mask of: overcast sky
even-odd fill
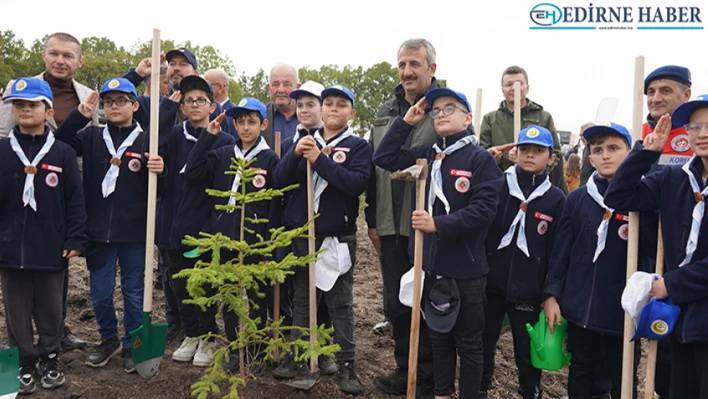
[[[232,57],[238,73],[252,74],[260,68],[267,69],[279,61],[314,68],[327,64],[368,66],[385,60],[395,65],[397,49],[403,40],[414,37],[426,37],[437,48],[437,77],[447,79],[449,86],[465,93],[473,104],[477,87],[483,89],[482,114],[496,109],[502,99],[500,88],[501,73],[506,67],[516,64],[525,68],[529,74],[530,98],[553,114],[558,129],[576,131],[583,122],[594,120],[599,102],[605,97],[620,98],[615,121],[631,128],[634,59],[641,54],[646,59],[645,75],[660,65],[677,64],[692,69],[694,96],[708,92],[708,72],[705,45],[708,34],[707,30],[632,30],[628,31],[586,30],[531,30],[530,10],[542,0],[488,1],[457,0],[437,1],[410,0],[406,1],[366,0],[348,1],[319,0],[200,2],[175,0],[168,2],[104,2],[76,0],[69,3],[41,0],[33,1],[30,10],[24,1],[0,0],[0,30],[11,30],[28,44],[48,33],[64,30],[78,37],[105,36],[130,49],[136,41],[151,40],[153,27],[160,29],[162,38],[181,42],[189,40],[198,45],[211,45]],[[676,1],[624,0],[621,5],[634,8],[635,19],[638,7],[667,7]],[[700,7],[701,27],[708,23],[708,7],[704,1],[682,0],[680,5]],[[552,0],[559,7],[571,6],[589,7],[590,1]],[[615,1],[595,0],[592,7],[617,6]]]

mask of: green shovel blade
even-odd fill
[[[143,324],[138,328],[130,332],[132,343],[132,352],[137,372],[142,378],[148,378],[155,375],[159,369],[159,365],[164,354],[166,345],[167,327],[167,323],[151,324],[151,312],[143,312]]]
[[[197,247],[189,251],[183,253],[183,256],[186,258],[192,259],[199,258],[201,255],[202,248],[201,247]]]
[[[19,390],[20,385],[19,364],[19,359],[17,346],[0,350],[0,399],[10,399],[15,398]]]

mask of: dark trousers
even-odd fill
[[[65,271],[43,271],[2,269],[0,273],[7,325],[8,342],[9,346],[18,348],[20,366],[34,366],[40,357],[45,357],[51,354],[58,354],[63,336],[62,300],[63,286]],[[40,339],[36,346],[34,338],[33,319]]]
[[[340,243],[346,243],[349,249],[352,266],[348,272],[339,276],[331,290],[327,292],[316,289],[317,303],[324,297],[326,302],[330,319],[334,328],[334,343],[340,345],[341,350],[336,355],[337,360],[340,364],[346,362],[354,362],[355,356],[354,316],[353,303],[353,272],[356,261],[356,235],[339,237]],[[308,267],[300,267],[295,271],[294,280],[293,325],[301,327],[309,327],[309,280]],[[297,256],[302,256],[308,253],[308,241],[304,239],[295,239],[293,243],[293,253]],[[320,248],[323,239],[316,239],[316,248]],[[294,332],[290,339],[298,338],[298,334]]]
[[[400,279],[412,266],[408,254],[409,237],[401,236],[380,236],[382,250],[380,258],[383,285],[384,301],[384,314],[391,324],[394,342],[394,357],[397,368],[404,371],[408,369],[410,342],[411,316],[411,309],[399,302]],[[426,323],[421,319],[420,325],[417,376],[418,383],[433,386],[433,365],[432,348]]]
[[[573,323],[568,323],[568,345],[572,355],[568,380],[568,387],[569,399],[591,399],[595,370],[601,359],[601,346],[604,345],[606,356],[606,364],[608,373],[612,382],[611,395],[612,399],[621,399],[623,337],[598,333],[583,328]],[[637,399],[637,375],[636,370],[641,356],[640,345],[636,341],[634,349],[633,398]]]
[[[527,323],[534,325],[538,320],[538,315],[540,311],[539,303],[529,304],[515,304],[506,300],[503,296],[487,293],[487,302],[485,308],[485,328],[483,337],[484,353],[484,366],[480,391],[487,391],[492,388],[492,379],[494,371],[496,347],[503,323],[505,314],[508,314],[512,331],[515,361],[518,371],[518,392],[523,399],[541,398],[541,371],[532,366],[530,348],[530,338],[526,328]]]
[[[282,326],[292,326],[293,298],[294,293],[293,280],[293,275],[286,277],[285,281],[280,286],[280,296],[279,317],[283,319]],[[267,307],[270,318],[274,320],[274,297],[275,285],[269,285],[266,290]],[[291,252],[290,248],[281,247],[276,249],[275,254],[276,260],[280,261]]]
[[[671,398],[708,399],[708,342],[684,344],[680,343],[672,334],[671,339],[671,357],[672,361],[671,376]]]
[[[486,276],[475,279],[456,279],[460,297],[460,309],[456,323],[452,330],[447,333],[440,333],[430,329],[430,336],[432,344],[435,374],[434,378],[435,396],[448,396],[455,392],[454,382],[456,373],[457,355],[460,359],[460,378],[459,383],[460,399],[477,399],[482,376],[483,362],[483,348],[482,337],[485,326],[484,312],[485,300]]]
[[[671,373],[672,368],[671,365],[672,361],[671,342],[671,337],[666,337],[659,340],[658,346],[655,379],[655,391],[660,397],[660,399],[670,399]]]
[[[218,333],[218,327],[216,323],[216,314],[218,310],[216,306],[207,307],[206,311],[202,311],[200,307],[190,304],[185,304],[184,301],[192,298],[187,291],[187,278],[175,278],[174,276],[182,270],[194,268],[197,259],[189,259],[184,257],[182,250],[166,250],[166,262],[172,276],[172,286],[178,301],[179,314],[182,326],[186,336],[192,338],[207,334],[210,332]],[[212,295],[213,288],[209,286],[202,286],[208,296]]]
[[[65,323],[66,316],[67,312],[67,300],[68,296],[69,278],[69,272],[68,268],[67,268],[64,273],[64,277],[62,293],[62,325],[66,324]]]
[[[178,300],[174,292],[172,282],[172,274],[165,263],[165,250],[158,250],[158,271],[160,274],[163,286],[163,290],[165,306],[165,317],[168,325],[181,325],[179,314],[179,305]]]

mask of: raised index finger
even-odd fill
[[[216,122],[217,124],[221,124],[222,122],[225,118],[225,112],[223,112],[215,118],[212,122]]]

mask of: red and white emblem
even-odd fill
[[[128,168],[133,172],[137,172],[141,170],[142,164],[140,160],[136,159],[131,159],[128,163]]]
[[[335,162],[340,164],[345,162],[346,160],[346,154],[345,152],[340,150],[341,151],[337,151],[333,154],[332,159]]]
[[[455,185],[455,189],[460,193],[465,193],[469,191],[470,187],[470,182],[469,178],[463,176],[456,178]]]
[[[53,172],[48,174],[45,178],[45,182],[48,186],[54,188],[55,186],[56,188],[59,183],[58,175]]]
[[[266,183],[266,179],[264,175],[258,174],[259,175],[255,175],[252,181],[254,187],[259,188],[259,189],[264,187]]]
[[[548,230],[548,222],[545,220],[541,220],[538,225],[537,228],[537,230],[538,234],[542,236],[546,234]]]
[[[690,149],[690,144],[688,138],[688,136],[684,134],[680,134],[682,135],[678,135],[671,140],[671,146],[674,151],[679,152],[684,152]]]
[[[618,234],[620,238],[626,241],[628,240],[629,225],[628,223],[624,223],[626,224],[621,225],[618,231]]]

